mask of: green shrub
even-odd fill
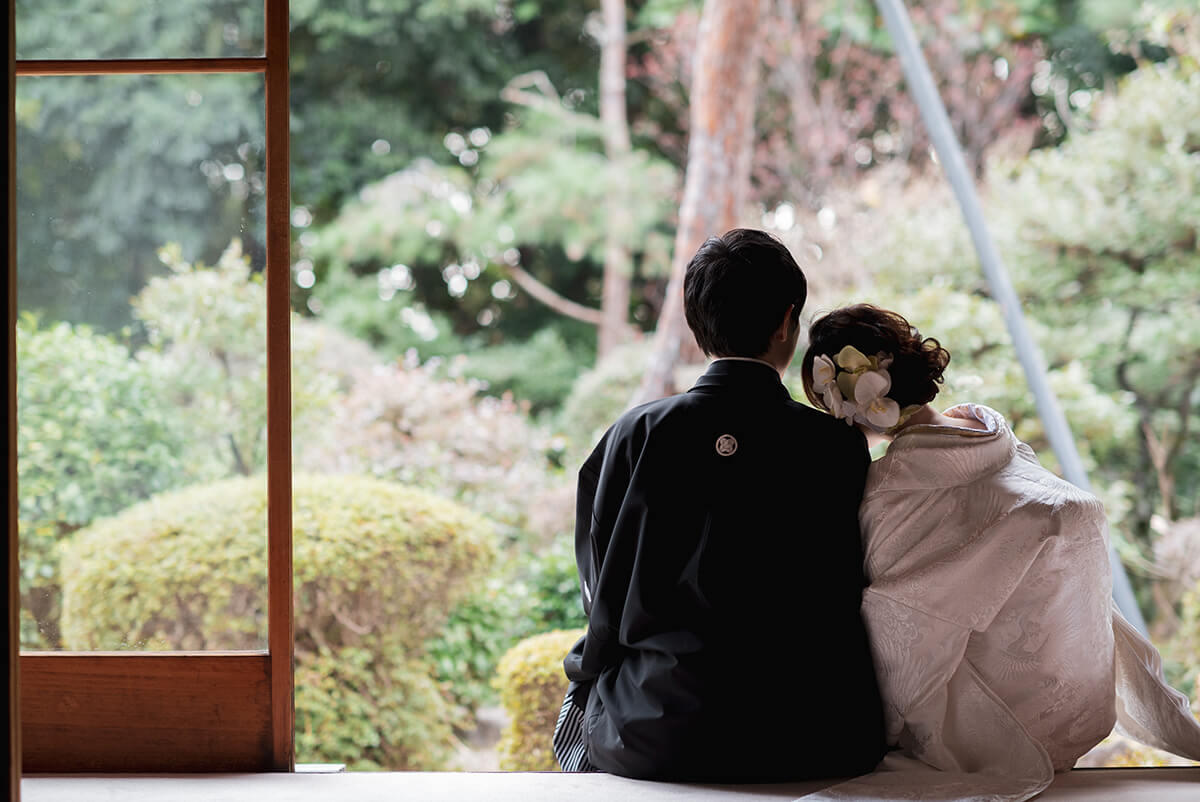
[[[1166,675],[1172,686],[1186,693],[1190,699],[1196,699],[1197,690],[1200,685],[1200,660],[1196,659],[1200,652],[1200,583],[1190,576],[1190,586],[1180,594],[1176,629],[1161,647]]]
[[[565,402],[558,425],[569,440],[567,465],[577,465],[585,458],[602,434],[627,408],[640,383],[650,350],[649,342],[639,342],[621,346],[608,355],[591,370],[580,375]]]
[[[586,618],[582,607],[580,587],[572,536],[556,538],[551,544],[528,563],[525,578],[530,590],[530,608],[526,617],[534,624],[529,633],[553,629],[571,629],[586,626]]]
[[[445,684],[455,700],[465,707],[476,709],[495,700],[495,690],[491,685],[499,658],[521,638],[540,630],[533,628],[527,614],[531,606],[529,587],[509,576],[497,575],[490,578],[454,608],[440,634],[428,642],[427,649],[433,663],[437,679]]]
[[[462,711],[447,699],[438,682],[430,676],[429,666],[422,660],[387,659],[373,648],[351,647],[333,650],[325,648],[296,661],[296,752],[299,761],[342,762],[357,770],[433,770],[446,768],[455,744],[454,727],[463,720]]]
[[[369,478],[300,475],[295,478],[294,551],[298,758],[367,767],[438,769],[451,750],[454,715],[439,685],[432,679],[422,644],[441,628],[449,611],[487,571],[493,558],[492,528],[486,521],[456,504],[416,489]],[[63,558],[65,645],[73,649],[261,649],[266,629],[266,485],[262,476],[228,480],[158,496],[79,532]]]
[[[510,722],[503,732],[499,745],[501,769],[517,771],[553,771],[559,769],[552,750],[552,736],[568,683],[561,664],[565,655],[582,634],[582,630],[569,631],[557,630],[523,640],[507,652],[499,663],[495,682]]]
[[[58,641],[60,593],[59,588],[58,543],[73,531],[149,496],[186,482],[189,468],[181,455],[185,441],[183,427],[164,396],[159,375],[162,365],[152,357],[132,359],[128,349],[109,337],[61,322],[44,328],[33,317],[22,317],[17,323],[19,530],[22,610],[22,648],[57,647]]]
[[[266,467],[266,290],[262,274],[254,273],[239,241],[234,240],[213,267],[185,261],[178,245],[169,245],[159,250],[159,257],[171,274],[152,278],[132,301],[135,316],[144,327],[150,344],[140,356],[157,358],[164,367],[159,392],[175,405],[178,415],[186,420],[189,447],[187,458],[195,474],[208,480],[260,472]],[[337,387],[336,377],[319,370],[319,351],[327,338],[309,326],[295,326],[291,346],[291,402],[293,426],[298,433],[319,429],[328,418]]]
[[[427,650],[433,659],[438,679],[447,685],[458,702],[470,708],[476,708],[495,699],[491,682],[501,656],[519,640],[539,632],[585,626],[586,620],[581,605],[579,584],[571,537],[560,537],[544,551],[531,557],[519,557],[459,604],[451,614],[440,635],[427,643]]]

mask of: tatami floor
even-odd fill
[[[489,802],[539,802],[547,799],[568,802],[769,802],[798,799],[822,787],[824,783],[742,786],[703,786],[640,782],[599,774],[510,773],[344,773],[336,774],[279,774],[180,776],[31,776],[22,781],[22,802],[338,802],[457,802],[461,800],[485,800]],[[1038,799],[1047,802],[1083,801],[1104,802],[1200,802],[1200,767],[1078,770],[1063,775]]]

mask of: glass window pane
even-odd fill
[[[16,58],[23,59],[246,57],[262,55],[264,46],[264,3],[260,0],[16,0]]]
[[[18,448],[22,647],[29,649],[264,649],[266,641],[265,359],[263,78],[259,75],[121,76],[18,78]]]

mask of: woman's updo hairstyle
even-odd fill
[[[813,391],[812,367],[815,357],[822,354],[834,359],[844,346],[851,345],[868,357],[881,352],[892,355],[894,361],[887,370],[891,378],[891,388],[887,395],[901,407],[926,404],[935,398],[943,381],[943,374],[950,360],[950,354],[935,338],[923,338],[920,332],[898,313],[866,304],[858,304],[837,309],[815,320],[809,328],[809,344],[802,362],[802,377],[807,398],[819,409],[826,409],[821,396]]]

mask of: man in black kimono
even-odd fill
[[[599,770],[629,777],[685,781],[746,782],[850,776],[871,771],[886,751],[882,708],[860,607],[865,581],[857,515],[869,460],[865,439],[855,428],[792,400],[780,377],[793,358],[806,291],[804,275],[782,243],[762,232],[738,228],[704,243],[687,268],[684,287],[686,319],[703,351],[716,359],[690,391],[631,409],[609,429],[579,472],[575,540],[587,631],[564,661],[570,686],[553,740],[564,770]]]

